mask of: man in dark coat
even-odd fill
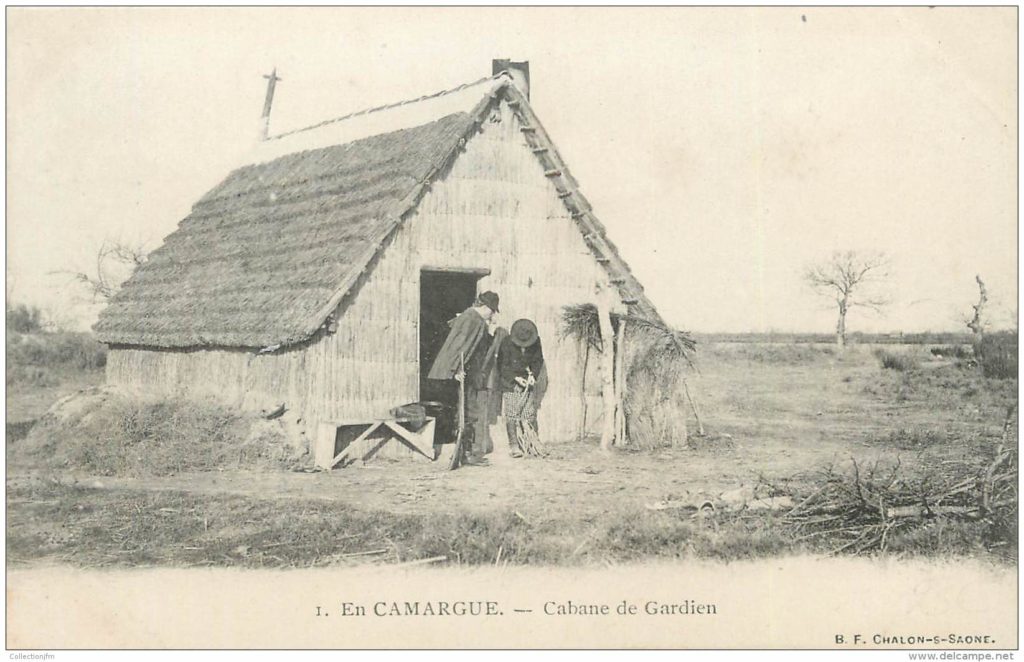
[[[492,335],[489,330],[491,321],[499,309],[499,298],[496,293],[488,291],[479,295],[476,302],[450,323],[451,329],[428,374],[428,379],[463,381],[465,389],[465,413],[464,442],[465,462],[472,464],[479,463],[473,453],[477,420],[482,416],[486,401],[479,393],[487,388],[486,380],[489,366],[488,355],[491,348]]]
[[[519,445],[517,428],[521,421],[531,425],[535,432],[539,432],[537,417],[538,398],[535,387],[544,367],[544,358],[538,331],[535,323],[528,319],[519,319],[512,326],[507,340],[501,344],[497,352],[497,365],[500,389],[502,394],[502,414],[505,418],[510,454],[514,459],[524,456]]]

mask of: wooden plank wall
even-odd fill
[[[520,316],[536,321],[543,341],[549,376],[549,388],[539,416],[546,440],[555,441],[579,434],[581,353],[575,343],[557,338],[562,305],[595,301],[595,285],[609,280],[593,256],[535,156],[525,144],[516,115],[503,103],[485,122],[443,179],[437,182],[399,232],[338,320],[337,331],[306,347],[263,355],[241,350],[155,351],[132,349],[112,350],[108,359],[107,380],[155,395],[207,396],[244,409],[259,409],[284,401],[312,439],[318,420],[384,417],[394,405],[419,399],[418,334],[419,312],[419,273],[423,266],[490,269],[490,275],[480,280],[480,288],[496,290],[501,296],[500,324],[507,327]],[[595,430],[601,412],[597,356],[592,353],[588,373],[588,429]]]

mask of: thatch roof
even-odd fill
[[[133,275],[103,312],[94,328],[101,340],[113,344],[183,348],[208,346],[257,348],[298,344],[312,337],[367,270],[405,216],[412,212],[433,178],[451,162],[498,99],[507,98],[530,130],[524,134],[532,144],[549,148],[537,154],[546,170],[558,169],[562,174],[554,181],[596,257],[607,269],[633,313],[657,319],[657,313],[600,225],[526,101],[504,73],[482,85],[463,86],[455,90],[474,101],[472,108],[433,117],[430,122],[337,144],[270,156],[232,172],[224,181],[200,199],[179,226]],[[366,131],[388,126],[375,116],[410,114],[408,102],[374,110],[372,125],[364,112],[338,123]],[[324,133],[320,124],[311,131],[268,141],[268,149],[283,152],[312,145],[311,137]],[[431,108],[453,110],[454,93]],[[415,100],[438,99],[440,94]]]

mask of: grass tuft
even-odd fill
[[[900,372],[906,372],[917,369],[919,365],[917,358],[908,354],[893,352],[883,349],[879,349],[875,353],[880,362],[883,369],[894,370]]]

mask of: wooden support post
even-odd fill
[[[587,374],[590,352],[590,341],[585,339],[582,343],[581,352],[583,354],[582,359],[580,394],[580,407],[581,405],[580,426],[578,440],[582,441],[586,437],[587,431],[587,415],[588,411],[587,392]]]
[[[608,293],[603,287],[599,286],[597,303],[600,331],[602,343],[601,367],[604,422],[600,446],[603,451],[609,451],[614,440],[616,429],[616,400],[614,386],[614,345],[615,341],[611,321]]]
[[[624,406],[624,402],[626,386],[625,371],[625,342],[626,322],[625,318],[620,318],[616,344],[615,361],[615,380],[617,424],[616,429],[616,446],[626,446],[626,424]]]
[[[330,470],[333,466],[333,460],[335,456],[335,446],[337,434],[337,427],[328,423],[321,423],[318,427],[316,440],[314,450],[314,463],[317,468],[323,470]]]

